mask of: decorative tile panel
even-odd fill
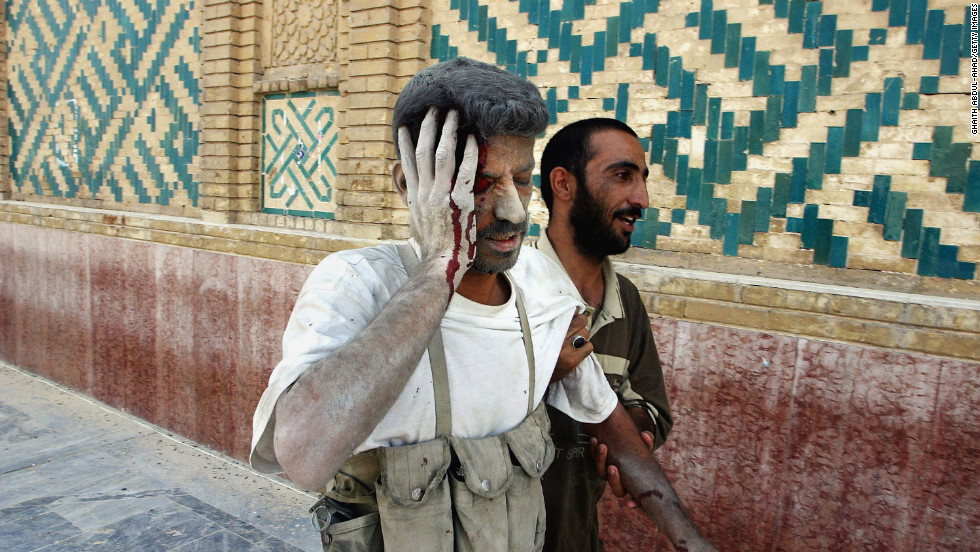
[[[338,138],[336,116],[341,98],[336,90],[266,95],[263,101],[262,179],[263,187],[263,212],[333,219],[336,203],[334,193],[337,177],[335,146]]]
[[[638,132],[652,164],[651,206],[634,238],[635,246],[799,262],[850,268],[904,272],[949,278],[976,279],[980,252],[980,151],[970,130],[969,46],[971,39],[969,7],[936,6],[936,0],[876,1],[857,17],[850,2],[834,0],[701,0],[696,4],[671,0],[602,1],[590,0],[516,0],[494,3],[483,0],[442,0],[433,11],[431,57],[440,60],[462,55],[499,65],[538,84],[552,113],[551,135],[562,125],[588,116],[609,116],[628,122]],[[536,203],[532,219],[543,223],[543,206]],[[861,204],[875,189],[882,196],[873,204]]]
[[[112,0],[10,0],[6,7],[10,153],[10,170],[14,192],[31,196],[103,201],[109,203],[196,207],[199,192],[198,163],[200,100],[200,46],[199,41],[200,11],[193,0],[154,0],[139,2]]]

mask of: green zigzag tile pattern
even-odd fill
[[[182,201],[196,207],[200,188],[192,170],[197,163],[200,130],[188,111],[198,110],[200,91],[195,61],[180,56],[178,45],[200,57],[199,29],[190,23],[195,1],[139,0],[124,2],[117,0],[10,0],[7,5],[8,51],[29,57],[29,62],[8,68],[8,95],[11,112],[9,131],[11,138],[10,170],[16,190],[74,199],[82,188],[93,198],[107,189],[112,200],[120,202],[132,194],[141,203],[171,204],[178,193]],[[45,145],[54,153],[54,164],[38,156]],[[66,148],[51,136],[53,129],[71,145]],[[57,116],[58,105],[68,106],[67,115]],[[138,12],[137,21],[123,5]],[[110,37],[112,28],[121,30]],[[106,19],[116,22],[108,27]]]
[[[548,38],[548,50],[517,52],[517,43],[478,0],[451,0],[450,7],[496,58],[496,63],[523,77],[537,76],[537,65],[549,60],[549,52],[558,51],[557,60],[567,61],[582,85],[591,84],[593,73],[605,70],[605,59],[617,56],[619,43],[629,43],[629,56],[642,58],[642,69],[653,71],[654,83],[667,89],[667,99],[680,99],[680,110],[668,112],[667,123],[654,125],[648,137],[641,138],[651,157],[677,185],[677,194],[686,197],[686,209],[674,209],[668,222],[659,221],[659,210],[651,208],[634,235],[634,245],[655,248],[657,235],[669,235],[672,224],[683,224],[685,210],[698,211],[698,223],[710,227],[710,238],[722,241],[724,254],[737,257],[739,244],[753,244],[755,232],[767,232],[772,217],[786,219],[786,231],[800,233],[803,248],[814,251],[813,263],[845,268],[849,238],[833,234],[834,220],[819,217],[819,205],[805,203],[806,189],[821,189],[824,174],[840,174],[841,159],[860,156],[860,142],[877,141],[880,126],[898,126],[902,109],[916,109],[918,94],[937,93],[938,76],[924,77],[918,92],[907,92],[902,78],[886,78],[879,93],[866,94],[864,109],[848,110],[845,127],[829,127],[826,142],[812,142],[809,157],[793,158],[793,171],[776,175],[773,187],[758,187],[756,201],[743,201],[738,212],[728,212],[728,199],[715,197],[715,186],[730,183],[732,171],[746,171],[748,155],[763,155],[766,143],[778,141],[783,128],[795,128],[799,112],[815,112],[816,96],[831,96],[835,79],[849,76],[852,61],[867,61],[869,48],[884,47],[888,29],[873,29],[868,44],[854,45],[852,30],[837,30],[837,15],[823,13],[821,0],[760,0],[760,4],[772,4],[776,18],[788,19],[788,33],[801,35],[801,48],[819,50],[819,64],[803,67],[800,81],[785,81],[785,65],[769,65],[770,52],[756,50],[756,37],[743,36],[740,23],[727,23],[727,10],[714,10],[712,0],[701,0],[700,11],[687,14],[686,25],[699,28],[699,39],[711,41],[711,53],[724,56],[726,67],[739,69],[739,80],[753,82],[753,96],[768,98],[766,110],[751,111],[749,126],[734,126],[734,111],[724,111],[724,98],[710,96],[710,83],[697,82],[695,71],[685,70],[683,56],[672,56],[669,47],[657,45],[656,33],[645,33],[642,43],[632,42],[632,29],[642,29],[646,15],[658,12],[660,0],[640,0],[619,3],[619,16],[608,17],[605,31],[595,31],[591,45],[584,45],[582,36],[574,33],[572,23],[585,17],[585,7],[595,0],[569,0],[553,11],[550,0],[515,0],[541,38]],[[976,263],[958,261],[958,246],[940,244],[941,229],[922,226],[922,210],[904,208],[905,194],[889,191],[890,176],[876,175],[874,194],[855,194],[854,206],[867,201],[869,223],[882,223],[885,240],[902,240],[902,256],[916,260],[919,275],[971,279],[976,275]],[[924,44],[923,59],[940,59],[939,75],[957,75],[960,58],[970,57],[969,6],[962,24],[945,24],[945,10],[929,10],[927,0],[874,0],[872,11],[889,11],[889,27],[906,27],[907,44]],[[951,143],[951,127],[937,127],[933,143],[917,144],[916,151],[930,161],[930,176],[947,178],[947,193],[961,194],[964,212],[980,212],[980,162],[969,159],[973,144]],[[688,167],[688,156],[677,154],[678,138],[690,138],[694,126],[705,127],[704,167]],[[442,60],[458,56],[458,48],[434,24],[431,57]],[[603,107],[625,122],[629,96],[628,83],[622,83],[615,98],[604,98]],[[568,109],[568,99],[559,99],[556,87],[544,91],[553,122]],[[804,204],[804,217],[786,217],[788,204]],[[563,91],[566,98],[577,98],[577,85]]]

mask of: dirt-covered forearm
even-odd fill
[[[636,426],[630,416],[619,404],[612,414],[603,423],[586,425],[587,431],[608,447],[608,463],[619,468],[621,480],[625,488],[652,518],[679,552],[710,551],[715,549],[700,533],[685,509],[680,499],[656,458],[639,437]]]
[[[280,463],[291,480],[302,487],[314,491],[321,491],[326,482],[381,420],[394,402],[412,374],[445,312],[449,296],[445,278],[445,267],[432,262],[422,264],[420,268],[383,308],[375,319],[351,341],[311,366],[279,399],[276,406],[275,451]]]

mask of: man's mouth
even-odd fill
[[[624,215],[616,217],[625,226],[627,231],[632,232],[634,229],[636,220],[640,217],[633,216],[629,216]]]
[[[521,242],[521,238],[520,234],[506,234],[508,235],[492,236],[487,236],[487,241],[495,250],[503,252],[511,251],[519,247]]]

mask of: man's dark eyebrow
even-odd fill
[[[626,168],[631,169],[636,171],[640,171],[640,167],[635,163],[631,161],[627,160],[624,160],[616,162],[607,165],[606,170],[622,168]],[[649,169],[645,167],[644,172],[648,174]]]

